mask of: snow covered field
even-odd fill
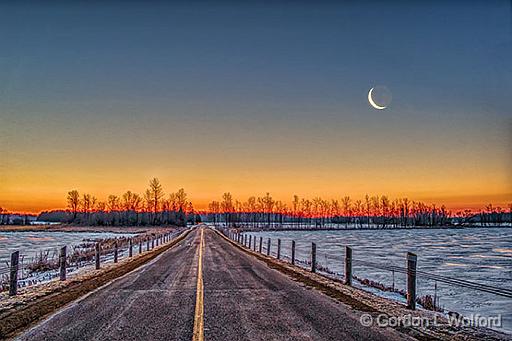
[[[290,256],[291,239],[296,241],[296,259],[310,261],[311,242],[317,243],[317,261],[320,266],[325,266],[342,276],[344,267],[344,249],[346,245],[353,247],[353,272],[356,276],[380,282],[388,286],[392,286],[394,277],[395,288],[405,289],[405,275],[360,264],[358,260],[387,265],[405,267],[406,252],[412,252],[418,254],[418,270],[454,278],[461,279],[508,289],[512,289],[512,228],[467,228],[466,229],[404,230],[362,230],[332,231],[294,231],[254,232],[246,233],[257,237],[259,244],[259,236],[263,237],[265,247],[268,238],[272,239],[271,250],[275,253],[277,246],[277,238],[281,239],[282,246],[281,255]],[[418,295],[436,295],[439,299],[439,305],[448,311],[455,311],[467,316],[471,314],[480,314],[486,316],[502,315],[504,329],[508,332],[512,332],[512,299],[463,287],[437,282],[437,291],[434,290],[436,283],[432,280],[418,276]],[[402,300],[399,294],[379,293],[383,296]],[[378,292],[372,288],[366,288],[372,292]]]
[[[60,248],[64,246],[68,246],[68,255],[72,251],[72,247],[84,243],[85,240],[98,240],[112,238],[130,237],[137,235],[127,233],[123,234],[106,232],[107,233],[89,232],[26,232],[20,231],[18,232],[0,232],[0,273],[1,279],[6,279],[9,271],[8,264],[12,252],[16,251],[20,251],[20,267],[23,268],[18,275],[20,279],[20,285],[22,286],[40,283],[53,279],[58,275],[58,269],[39,273],[31,273],[24,268],[40,254],[45,254],[50,259],[58,259],[58,253]],[[71,266],[67,271],[74,272],[80,269]],[[112,256],[104,255],[104,261],[111,261]],[[120,259],[123,255],[123,250],[120,250]]]
[[[86,239],[94,240],[99,239],[134,236],[136,234],[102,233],[66,232],[0,232],[0,245],[3,245],[0,249],[0,268],[6,267],[6,261],[9,261],[11,253],[15,251],[20,251],[20,257],[23,255],[26,261],[30,260],[40,252],[44,252],[48,250],[57,250],[64,246],[70,246],[80,244]]]

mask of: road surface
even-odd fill
[[[20,340],[189,340],[195,339],[216,340],[376,340],[407,339],[403,335],[391,330],[363,327],[359,322],[359,314],[349,307],[294,281],[232,245],[211,229],[199,228],[191,232],[184,240],[149,263],[64,308],[19,336]],[[203,269],[198,276],[199,263]]]

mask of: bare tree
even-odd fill
[[[68,191],[67,202],[68,208],[69,208],[73,215],[72,219],[73,223],[76,219],[80,203],[80,196],[78,191],[77,190],[73,190],[69,192]]]
[[[149,202],[151,206],[151,209],[154,215],[153,218],[153,224],[156,224],[157,220],[157,214],[158,214],[161,201],[164,195],[164,192],[162,186],[157,178],[153,178],[150,182],[149,184],[149,188],[147,191],[147,199],[149,199]]]
[[[233,211],[233,199],[231,193],[227,192],[223,194],[223,200],[221,204],[221,208],[223,215],[224,213],[226,225],[228,225],[232,222],[230,218]]]

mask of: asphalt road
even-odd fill
[[[203,315],[205,340],[375,340],[406,339],[403,335],[392,330],[374,329],[361,326],[359,322],[360,314],[349,307],[292,280],[230,244],[212,230],[204,229],[204,246],[202,258],[204,295]],[[192,340],[194,325],[200,238],[200,228],[191,233],[180,243],[143,267],[119,279],[61,310],[18,337],[23,340]]]

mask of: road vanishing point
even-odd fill
[[[399,340],[410,338],[396,330],[362,326],[359,321],[361,313],[352,308],[294,280],[234,245],[217,232],[202,225],[193,230],[180,242],[147,264],[117,279],[61,309],[18,336],[20,340],[235,340]]]

